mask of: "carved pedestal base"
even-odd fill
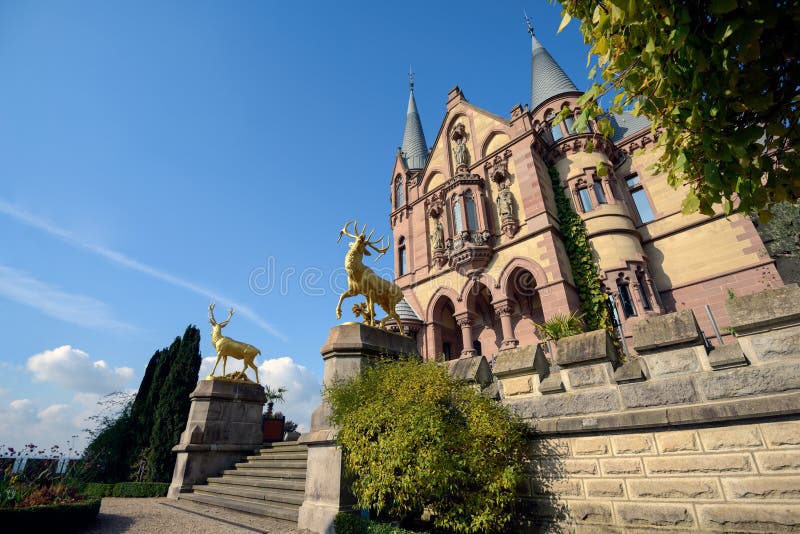
[[[266,401],[264,388],[258,384],[223,380],[201,380],[190,396],[191,405],[186,427],[178,444],[172,450],[178,453],[171,485],[168,491],[168,498],[177,499],[180,493],[189,491],[193,485],[204,483],[209,477],[218,475],[259,448],[262,442],[261,415]]]
[[[432,256],[433,264],[440,268],[446,264],[448,260],[444,249],[435,249]]]

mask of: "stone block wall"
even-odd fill
[[[531,442],[532,462],[529,478],[521,489],[526,516],[521,531],[614,532],[649,532],[653,529],[674,532],[800,532],[800,288],[796,285],[733,299],[728,308],[737,336],[734,342],[708,351],[691,310],[647,319],[638,325],[632,340],[639,356],[622,363],[617,360],[605,332],[591,332],[558,341],[551,359],[557,366],[542,365],[541,349],[523,347],[496,363],[494,373],[501,399],[538,432]]]
[[[544,445],[534,444],[535,449],[549,452],[538,460],[542,465],[532,475],[523,488],[528,512],[538,518],[535,523],[546,525],[551,519],[553,529],[571,526],[578,531],[623,531],[641,528],[659,528],[689,532],[779,532],[800,530],[800,420],[779,420],[765,422],[705,426],[684,429],[594,434],[587,436],[543,438]],[[550,472],[544,482],[539,474],[540,469]]]

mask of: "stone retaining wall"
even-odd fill
[[[638,322],[632,340],[638,356],[621,364],[605,331],[595,331],[560,340],[548,359],[539,347],[522,347],[500,353],[493,367],[495,393],[539,433],[531,443],[534,460],[529,481],[521,489],[528,514],[526,531],[635,532],[658,530],[697,532],[800,532],[800,287],[792,285],[730,300],[727,305],[736,341],[708,351],[691,309]],[[463,365],[450,371],[479,383],[487,368],[481,365]]]

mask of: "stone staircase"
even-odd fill
[[[296,442],[277,442],[266,446],[260,450],[258,455],[247,457],[247,461],[235,464],[235,469],[225,470],[221,477],[210,477],[205,485],[194,485],[191,492],[180,494],[179,499],[187,500],[241,511],[296,523],[300,506],[303,502],[306,476],[307,446]]]

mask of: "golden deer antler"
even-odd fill
[[[342,236],[346,235],[351,238],[355,239],[357,236],[352,234],[348,232],[348,228],[351,224],[355,223],[355,231],[357,234],[357,224],[358,226],[357,220],[353,220],[345,223],[344,227],[340,230],[338,240],[337,238],[337,243],[340,241]]]
[[[390,243],[387,242],[386,247],[380,247],[374,246],[378,243],[383,244],[383,235],[380,240],[373,242],[368,242],[367,245],[374,250],[380,254],[372,261],[376,261],[384,255],[388,251],[390,247]]]

